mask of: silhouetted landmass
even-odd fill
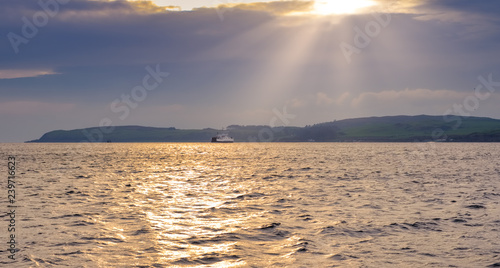
[[[308,141],[325,142],[398,142],[430,141],[451,142],[500,142],[500,120],[480,117],[448,117],[420,115],[418,116],[391,116],[348,119],[322,123],[304,127],[281,127],[232,125],[227,127],[230,136],[234,137],[236,142],[304,142]],[[219,130],[209,128],[185,130],[187,129],[145,127],[139,126],[117,126],[111,131],[100,128],[93,128],[70,130],[59,130],[46,133],[40,139],[29,142],[208,142]]]

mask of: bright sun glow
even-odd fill
[[[315,2],[314,9],[312,13],[320,15],[341,14],[349,14],[356,13],[360,9],[373,6],[377,3],[371,0],[316,0]]]

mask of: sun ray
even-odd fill
[[[299,30],[288,35],[284,35],[282,40],[275,44],[271,48],[274,52],[272,56],[261,62],[259,70],[251,80],[246,83],[249,95],[246,97],[250,99],[255,99],[256,103],[260,103],[263,109],[265,106],[280,104],[284,102],[281,96],[291,90],[305,67],[313,47],[320,33],[314,24],[317,23],[312,21],[307,23]]]

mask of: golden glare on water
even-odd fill
[[[22,175],[23,219],[20,223],[19,232],[23,247],[18,267],[46,267],[47,263],[69,267],[177,267],[182,268],[275,267],[486,267],[498,258],[498,233],[500,178],[497,161],[500,157],[500,145],[496,144],[404,143],[240,143],[229,144],[189,143],[29,144],[0,144],[0,153],[11,152],[19,156],[28,168]],[[418,146],[426,146],[432,153],[420,155]],[[10,262],[0,259],[0,267],[13,267]]]
[[[314,5],[313,14],[321,15],[344,14],[350,14],[355,13],[361,9],[369,7],[376,5],[375,1],[367,0],[347,0],[349,1],[343,0],[317,0]]]

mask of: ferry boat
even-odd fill
[[[218,134],[214,137],[212,137],[211,142],[224,143],[232,143],[234,142],[234,138],[230,137],[228,134],[223,132],[224,133],[216,133]]]

